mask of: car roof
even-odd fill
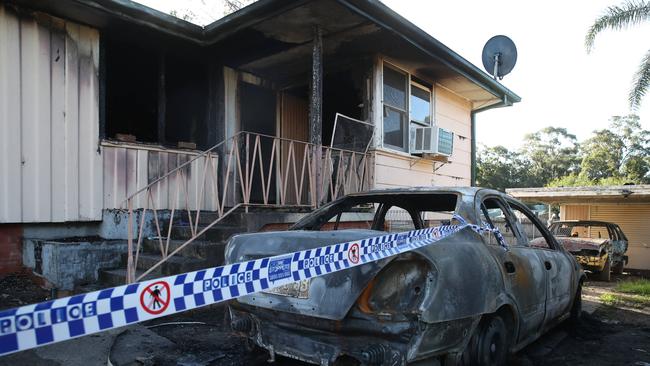
[[[562,221],[557,221],[553,222],[553,224],[560,223],[568,223],[584,225],[602,226],[617,225],[617,224],[609,222],[600,221],[594,220],[560,220]]]
[[[505,196],[505,193],[494,190],[478,187],[440,186],[419,186],[415,187],[393,188],[381,189],[377,189],[356,193],[349,194],[349,196],[366,196],[390,194],[424,194],[429,193],[433,194],[438,193],[457,193],[471,196],[475,195],[480,191],[488,191],[492,193]]]

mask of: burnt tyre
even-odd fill
[[[496,314],[488,318],[483,320],[468,343],[467,347],[460,360],[460,364],[464,366],[474,365],[481,366],[501,366],[506,365],[508,350],[508,337],[507,328],[502,318]]]
[[[621,260],[612,266],[612,273],[615,274],[619,275],[623,273],[624,267],[624,262]]]
[[[608,282],[611,280],[611,260],[608,259],[605,264],[603,268],[603,270],[598,273],[597,274],[597,280],[601,281]]]
[[[570,313],[569,322],[570,324],[575,325],[579,324],[582,319],[582,281],[578,287],[574,298]]]

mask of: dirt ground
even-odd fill
[[[267,365],[267,353],[247,347],[247,341],[230,332],[223,304],[189,312],[114,331],[96,338],[86,337],[0,358],[0,365],[84,365],[96,363],[106,365],[109,358],[113,365],[168,365],[217,366]],[[627,280],[630,276],[618,276],[611,283],[595,282],[586,282],[583,295],[584,321],[578,326],[561,325],[512,357],[509,364],[516,366],[559,365],[586,365],[593,366],[616,365],[650,365],[650,308],[623,304],[612,306],[601,304],[600,295],[613,291],[616,281]],[[48,293],[32,283],[28,276],[12,276],[0,280],[0,308],[7,308],[45,300]],[[84,348],[96,348],[96,352],[106,354],[95,357],[92,362],[77,353],[64,357],[68,350],[78,348],[80,340],[85,341]],[[278,359],[276,365],[303,365],[298,362],[286,359]]]

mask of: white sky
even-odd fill
[[[633,75],[643,56],[650,46],[650,24],[616,32],[606,31],[597,38],[595,48],[590,55],[584,49],[584,36],[589,26],[608,6],[619,4],[621,0],[550,0],[539,2],[516,0],[467,0],[445,1],[417,0],[384,0],[385,4],[482,69],[481,52],[486,41],[494,35],[503,34],[513,39],[518,49],[518,60],[514,70],[501,82],[522,97],[522,101],[512,107],[488,111],[477,115],[477,142],[490,146],[502,144],[510,148],[518,148],[524,135],[550,125],[566,128],[581,140],[587,138],[593,130],[607,127],[610,116],[629,114],[627,98]],[[196,14],[206,15],[205,5],[220,2],[220,0],[190,0],[183,2],[168,0],[139,0],[143,4],[168,12],[173,9],[189,8]],[[650,92],[638,113],[645,129],[650,129]]]

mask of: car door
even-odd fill
[[[483,225],[499,228],[505,241],[507,250],[499,243],[499,239],[491,233],[484,234],[483,238],[501,266],[506,290],[511,296],[516,304],[520,317],[519,342],[535,334],[542,326],[545,316],[545,306],[547,286],[546,279],[546,272],[542,262],[534,250],[524,245],[524,240],[515,229],[512,215],[507,208],[507,204],[498,196],[489,196],[482,199],[478,208],[478,215]]]
[[[547,274],[547,284],[545,314],[545,323],[549,323],[561,316],[569,311],[575,278],[574,263],[566,252],[562,250],[539,219],[528,208],[513,200],[507,201],[515,216],[518,229],[524,236],[528,247],[536,253],[542,263]]]
[[[613,250],[616,255],[616,260],[623,260],[623,257],[627,250],[628,244],[627,239],[618,225],[612,224],[609,228],[611,232],[610,236],[612,239],[612,244]]]

